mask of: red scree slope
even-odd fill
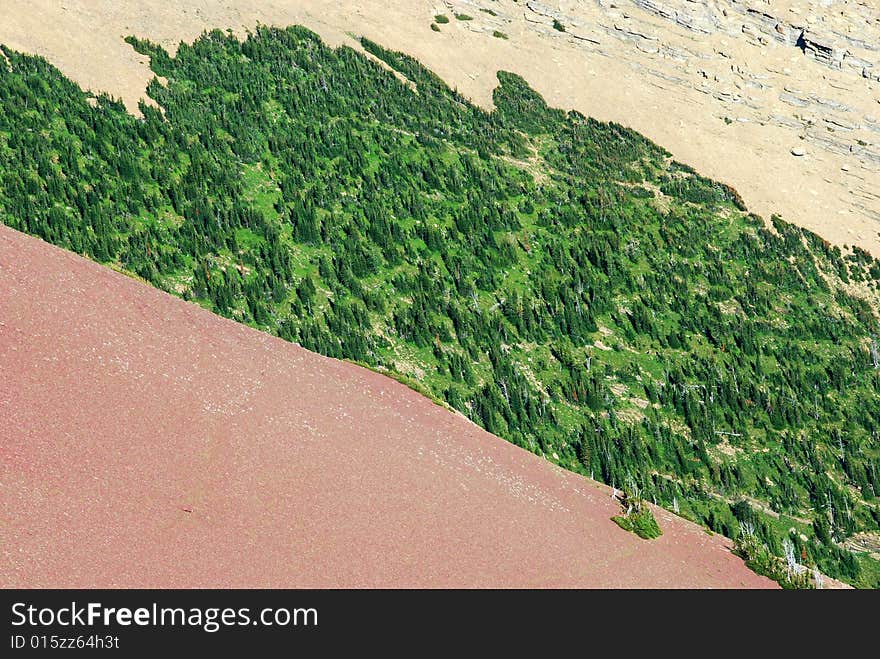
[[[229,321],[80,257],[0,226],[0,587],[757,587],[774,585],[749,571],[728,549],[726,541],[664,511],[657,511],[664,536],[646,542],[618,528],[609,518],[618,511],[606,487],[559,468],[484,431],[393,380],[354,365],[327,358]]]

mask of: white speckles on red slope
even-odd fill
[[[606,487],[564,471],[485,432],[394,381],[353,365],[328,359],[221,318],[91,262],[0,226],[0,587],[163,587],[562,586],[731,587],[773,585],[750,572],[726,547],[722,539],[671,515],[662,515],[663,537],[649,543],[621,530],[609,518],[618,511]]]

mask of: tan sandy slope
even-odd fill
[[[543,0],[413,0],[333,2],[326,0],[270,0],[258,3],[239,0],[2,0],[0,41],[21,50],[41,53],[84,86],[122,96],[133,109],[151,75],[144,60],[121,40],[128,33],[150,38],[172,49],[179,40],[193,40],[204,28],[231,28],[241,33],[258,22],[281,25],[298,23],[311,27],[332,43],[354,43],[350,35],[366,35],[386,46],[412,54],[477,102],[488,106],[498,67],[522,73],[553,105],[576,108],[586,114],[633,127],[672,151],[676,158],[736,187],[752,210],[766,216],[775,211],[839,244],[857,244],[880,256],[880,30],[880,10],[875,0]],[[434,14],[446,13],[452,20],[437,33],[428,28]],[[474,17],[469,22],[454,19],[453,11]],[[567,27],[565,33],[552,28],[554,18]],[[509,39],[492,36],[502,31]]]

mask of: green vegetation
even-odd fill
[[[662,535],[662,532],[649,508],[646,507],[637,512],[634,512],[627,516],[618,516],[612,517],[612,520],[618,524],[623,529],[633,533],[644,539],[654,539]]]
[[[566,30],[565,25],[562,23],[557,19],[553,19],[552,27],[556,30],[561,32],[565,32]]]
[[[466,14],[460,13],[462,14],[456,13],[454,15],[457,20],[462,21],[470,21],[474,19],[470,16]]]
[[[612,520],[625,530],[634,533],[644,539],[650,540],[661,536],[662,532],[650,508],[644,501],[640,495],[639,490],[633,479],[630,479],[630,489],[624,490],[622,494],[618,495],[618,499],[623,509],[623,515],[612,517]]]
[[[436,32],[440,32],[440,30],[439,26],[435,23],[431,23],[430,27],[431,27],[432,30]]]
[[[613,486],[634,482],[644,497],[734,539],[747,527],[769,556],[785,557],[789,541],[800,564],[859,585],[878,587],[876,560],[843,549],[848,536],[880,527],[880,372],[872,357],[872,337],[880,336],[877,309],[880,263],[858,248],[844,251],[774,216],[770,226],[747,212],[733,189],[700,176],[636,132],[550,107],[516,75],[501,72],[491,114],[473,105],[414,60],[364,40],[363,46],[407,79],[408,83],[347,46],[330,50],[309,30],[261,28],[244,41],[215,30],[170,55],[154,43],[129,39],[157,73],[147,91],[161,109],[143,104],[138,119],[107,95],[92,98],[43,60],[4,49],[0,73],[0,222],[128,272],[214,311],[333,357],[355,360],[414,384],[502,438]]]
[[[437,14],[439,15],[435,15],[434,19],[437,24],[448,24],[450,21],[448,17],[446,15],[442,14]]]
[[[493,32],[493,36],[497,38],[500,38],[506,40],[508,39],[508,36],[503,32],[496,30],[494,31]]]
[[[857,557],[859,564],[858,577],[853,583],[854,586],[868,589],[873,588],[877,589],[877,584],[880,584],[880,561],[870,557],[866,554],[859,554]]]
[[[784,559],[772,553],[768,547],[758,539],[751,525],[746,524],[741,527],[740,534],[735,543],[735,553],[740,556],[753,571],[773,579],[787,589],[812,589],[821,585],[822,578],[799,563],[794,556],[793,551],[794,543],[788,539],[783,540],[789,559]]]

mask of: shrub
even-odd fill
[[[659,526],[650,509],[646,505],[638,512],[634,512],[627,516],[616,516],[612,518],[620,527],[635,534],[644,539],[654,539],[662,535],[662,531]]]
[[[566,30],[565,26],[559,20],[555,19],[553,21],[553,28],[561,32],[565,32]]]
[[[457,20],[462,21],[469,21],[474,19],[470,16],[466,14],[461,14],[455,13],[454,15]]]
[[[506,40],[508,39],[508,36],[503,32],[496,30],[492,32],[494,37]]]
[[[623,515],[612,517],[612,520],[625,530],[632,532],[644,539],[655,539],[663,534],[649,506],[645,504],[639,493],[639,489],[633,481],[629,489],[625,490],[618,496],[618,500],[625,511]]]
[[[435,23],[431,23],[430,27],[431,27],[432,30],[436,32],[440,32],[440,30],[439,26]]]
[[[796,572],[788,568],[785,561],[772,553],[766,545],[758,539],[753,530],[751,525],[746,524],[741,527],[741,533],[735,541],[734,553],[742,558],[748,567],[756,573],[774,580],[786,589],[811,589],[817,586],[813,572],[804,568]]]
[[[447,16],[443,14],[438,14],[440,15],[435,15],[434,19],[437,24],[447,24],[450,22],[448,17]]]

